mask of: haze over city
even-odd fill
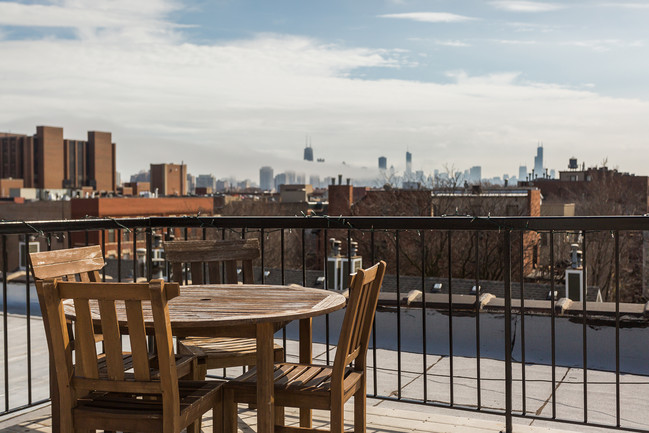
[[[515,175],[520,164],[531,166],[536,144],[543,142],[547,168],[565,169],[570,155],[593,166],[608,158],[609,166],[647,175],[645,160],[637,155],[646,148],[649,107],[647,35],[648,4],[639,2],[421,1],[296,2],[226,1],[108,1],[60,0],[56,1],[0,1],[0,115],[3,131],[31,134],[35,125],[61,125],[69,138],[84,138],[87,130],[111,131],[118,146],[117,169],[124,177],[148,167],[149,162],[185,162],[190,172],[256,179],[261,165],[303,171],[302,152],[306,137],[310,135],[316,158],[325,158],[318,175],[337,175],[344,160],[351,176],[357,166],[376,168],[377,156],[387,156],[389,165],[403,171],[405,150],[413,153],[413,169],[428,173],[448,165],[461,169],[481,165],[483,177]]]

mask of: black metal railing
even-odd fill
[[[383,317],[379,314],[375,323],[371,347],[371,397],[505,415],[505,431],[512,431],[512,417],[553,420],[634,431],[649,431],[642,423],[629,425],[622,424],[621,387],[621,330],[624,326],[621,309],[620,252],[620,233],[639,233],[649,230],[649,217],[637,216],[610,217],[222,217],[188,216],[0,223],[2,254],[3,347],[4,415],[46,401],[33,396],[31,307],[30,276],[28,270],[24,271],[26,333],[25,337],[26,401],[12,401],[10,370],[14,347],[9,335],[9,256],[18,252],[9,249],[9,240],[18,236],[25,244],[23,261],[28,264],[29,241],[34,239],[52,249],[53,239],[65,237],[64,247],[96,241],[105,251],[116,250],[117,281],[153,277],[156,237],[217,238],[258,236],[261,240],[261,282],[268,282],[267,269],[279,270],[279,283],[309,284],[307,272],[317,272],[324,277],[323,288],[332,277],[326,261],[331,252],[327,240],[331,236],[343,238],[348,269],[352,267],[352,237],[358,242],[369,262],[386,260],[394,277],[394,302],[385,321],[395,319],[394,334],[385,345],[396,350],[396,393],[381,393],[382,360],[377,354],[386,338],[380,335]],[[584,272],[584,299],[578,316],[581,328],[581,396],[583,412],[578,420],[558,416],[557,371],[562,365],[557,359],[557,322],[562,319],[557,312],[555,292],[557,266],[555,242],[560,234],[579,234],[583,257],[583,268],[588,270],[591,233],[609,233],[613,240],[614,262],[611,273],[614,310],[608,314],[614,318],[614,342],[615,404],[612,410],[613,424],[589,418],[589,367],[593,359],[589,344],[591,321],[600,313],[591,312],[585,298],[588,287],[588,271]],[[533,309],[525,298],[528,283],[525,278],[530,260],[528,235],[547,234],[547,265],[550,294],[543,317],[549,322],[550,360],[551,412],[548,416],[530,412],[527,405],[529,385],[535,382],[525,374],[531,364],[526,343],[526,321]],[[503,288],[502,321],[499,315],[490,322],[502,324],[503,339],[500,343],[504,372],[504,398],[501,407],[488,406],[483,399],[483,384],[495,379],[482,376],[485,339],[481,338],[487,317],[483,315],[481,285],[484,273],[495,266]],[[475,369],[475,403],[467,404],[458,399],[456,381],[468,379],[456,373],[458,326],[460,320],[473,320]],[[431,398],[429,359],[432,355],[443,355],[448,362],[448,399]],[[456,308],[458,272],[476,284],[470,309],[461,311]],[[403,279],[412,275],[421,277],[419,301],[412,308],[402,304]],[[422,396],[403,396],[404,377],[419,372],[423,380]],[[325,361],[330,364],[329,346],[336,342],[331,330],[336,318],[327,316],[322,322],[323,342],[326,346]],[[446,277],[446,295],[431,294],[427,284],[430,277]],[[419,309],[421,329],[405,328],[405,310]],[[409,356],[421,356],[422,372],[404,371],[404,356]],[[432,315],[440,312],[447,315],[446,330],[431,329]],[[404,340],[404,333],[420,334],[420,349],[412,350],[414,343]],[[515,361],[512,356],[514,331],[520,341],[520,359]],[[514,384],[521,387],[520,408],[514,408]],[[433,353],[440,345],[430,343],[447,337],[447,346],[442,353]],[[123,247],[131,243],[130,259],[123,259]],[[647,326],[641,314],[634,327]],[[439,307],[439,295],[445,297],[446,307]],[[511,296],[513,285],[518,285],[518,297]],[[513,366],[520,369],[520,378],[514,378]],[[429,270],[434,256],[440,266]],[[145,257],[138,259],[138,247],[145,251]],[[285,346],[288,336],[285,328],[281,333]],[[124,278],[123,271],[132,272]],[[132,261],[130,268],[124,261]]]

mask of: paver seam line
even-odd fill
[[[548,397],[535,413],[536,416],[540,415],[543,410],[551,400],[552,398],[552,393],[551,391]],[[572,368],[568,368],[565,372],[563,376],[557,383],[554,390],[554,391],[556,395],[556,392],[567,376]],[[529,424],[532,425],[534,421],[534,420]]]
[[[401,387],[402,390],[412,383],[421,378],[424,374],[423,372],[421,373],[416,373],[417,375],[410,381]],[[440,362],[442,358],[442,356],[438,355],[439,359],[434,363],[430,365],[431,366],[426,369],[426,371],[428,371],[433,368],[436,364]],[[397,390],[390,392],[389,396],[399,395],[398,394],[398,390]],[[375,407],[378,406],[379,402]]]

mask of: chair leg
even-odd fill
[[[224,433],[224,423],[223,410],[224,406],[222,401],[218,401],[214,406],[212,411],[213,413],[213,425],[212,429],[213,433]]]
[[[366,429],[366,391],[363,385],[354,395],[354,433],[365,433]]]
[[[337,402],[333,400],[330,415],[330,433],[344,433],[344,404],[342,400]]]
[[[190,375],[192,380],[201,381],[205,380],[206,374],[206,366],[205,362],[200,362],[194,358]],[[202,418],[199,418],[187,427],[187,433],[201,433],[201,424]]]
[[[223,423],[223,433],[237,433],[237,403],[234,399],[234,392],[229,389],[225,389],[223,395],[223,407],[222,411]]]
[[[284,426],[285,424],[285,408],[282,406],[275,406],[274,411],[274,424],[277,426]]]

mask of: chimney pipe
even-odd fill
[[[349,186],[351,182],[351,179],[350,178],[346,178],[346,184]]]
[[[339,174],[338,177],[338,185],[342,185],[342,179],[343,175],[341,174]]]

